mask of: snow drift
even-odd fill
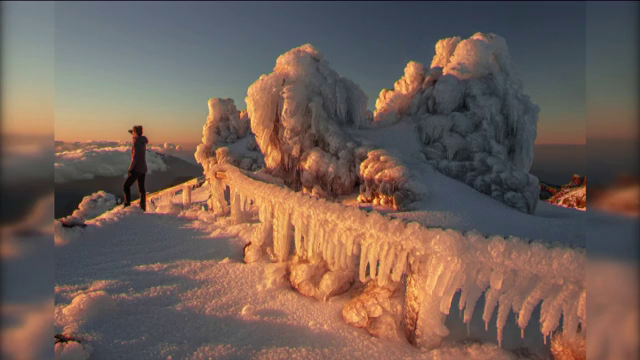
[[[115,195],[103,191],[99,191],[88,196],[84,197],[79,205],[77,210],[73,212],[72,216],[82,218],[88,220],[96,217],[112,209],[116,206],[116,199]]]
[[[263,75],[249,87],[246,101],[252,129],[256,136],[257,143],[265,157],[266,167],[271,174],[283,178],[287,184],[298,190],[302,187],[310,189],[318,185],[327,195],[343,195],[353,193],[357,182],[356,141],[342,130],[341,126],[365,127],[371,121],[371,114],[367,109],[367,96],[355,83],[337,74],[312,45],[307,44],[289,51],[278,58],[273,72],[268,75]]]
[[[374,120],[378,126],[393,124],[405,118],[415,121],[427,161],[443,174],[464,182],[476,189],[512,207],[524,212],[533,213],[538,199],[539,190],[538,179],[528,172],[533,160],[534,142],[536,137],[539,108],[523,92],[522,83],[512,66],[505,40],[498,35],[477,33],[465,40],[455,37],[440,40],[436,45],[436,52],[428,72],[421,63],[411,62],[406,66],[404,76],[395,83],[393,91],[383,89],[377,101]]]

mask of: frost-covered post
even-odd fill
[[[287,260],[290,252],[293,238],[293,234],[291,220],[291,212],[289,208],[282,206],[277,206],[276,209],[274,229],[274,252],[278,262],[283,262]]]
[[[228,213],[228,206],[224,197],[224,187],[221,179],[218,179],[215,175],[215,171],[212,171],[209,179],[211,190],[211,209],[217,214],[224,214]]]
[[[191,185],[187,184],[189,185],[185,185],[183,189],[183,197],[182,195],[183,205],[185,207],[187,207],[191,205]]]
[[[416,259],[410,267],[411,272],[407,278],[407,284],[405,302],[405,336],[410,343],[419,347],[428,349],[436,347],[440,344],[443,338],[450,334],[444,323],[447,316],[440,311],[441,298],[434,293],[429,293],[425,288],[430,276],[440,276],[436,273],[428,274],[426,265],[423,259]]]
[[[244,259],[246,263],[250,263],[255,262],[262,258],[265,252],[265,248],[273,244],[273,217],[273,204],[267,203],[260,204],[259,217],[261,223],[254,232],[251,242],[245,247],[244,254]]]
[[[231,220],[233,224],[239,224],[245,222],[244,200],[238,191],[234,189],[231,195]]]

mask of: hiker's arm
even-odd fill
[[[128,172],[132,172],[136,167],[138,161],[138,157],[136,155],[136,150],[134,145],[132,156],[132,159]]]

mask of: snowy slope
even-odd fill
[[[416,126],[409,121],[402,121],[395,125],[380,129],[351,131],[354,135],[359,136],[377,147],[384,148],[399,156],[412,171],[419,176],[418,180],[431,190],[426,198],[417,205],[415,211],[399,213],[394,215],[408,220],[417,221],[428,227],[436,227],[451,228],[462,231],[477,230],[485,234],[511,235],[531,239],[581,246],[585,247],[584,222],[585,217],[582,212],[571,209],[559,208],[540,201],[536,209],[535,215],[526,214],[513,209],[475,190],[463,183],[443,175],[436,171],[421,157],[419,141],[413,130]]]

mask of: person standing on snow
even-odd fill
[[[132,160],[128,172],[128,176],[123,186],[124,196],[124,207],[129,207],[131,200],[130,187],[137,179],[138,188],[140,195],[140,206],[143,211],[146,211],[145,175],[147,171],[146,156],[146,144],[148,143],[148,139],[142,135],[143,131],[143,127],[140,125],[135,125],[132,130],[127,130],[133,135],[132,154]]]

